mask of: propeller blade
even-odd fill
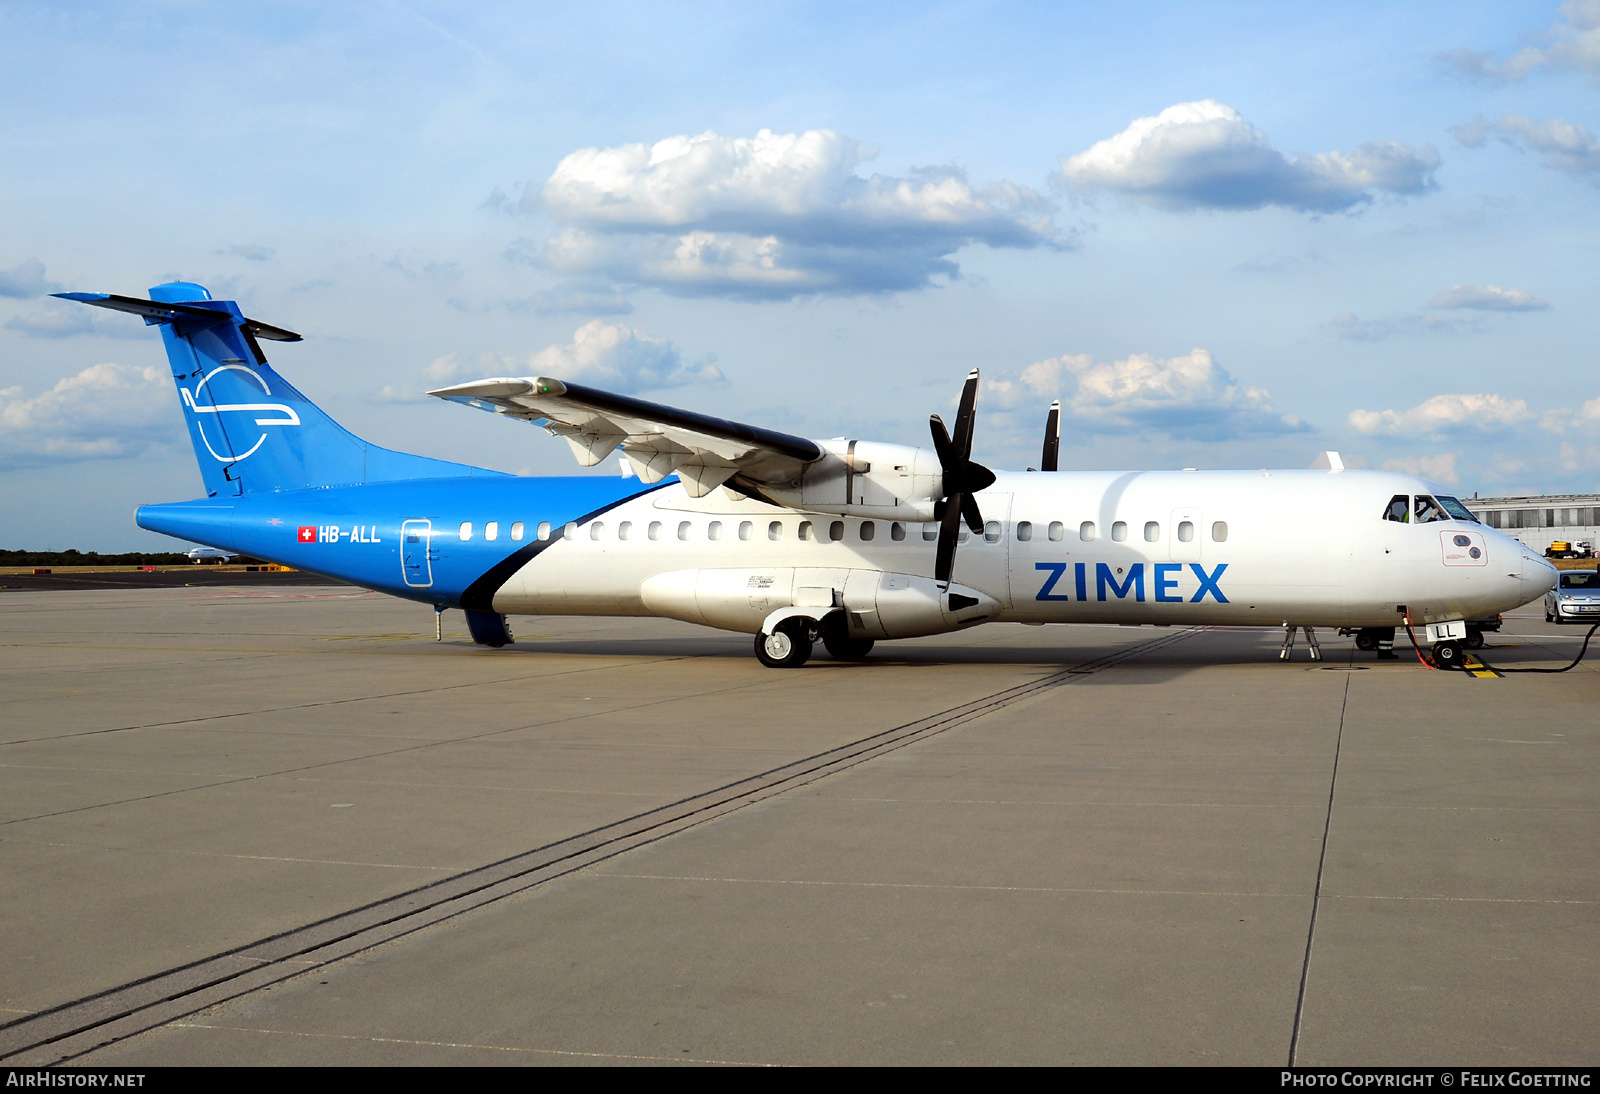
[[[984,522],[978,506],[974,498],[969,494],[961,494],[960,499],[960,512],[973,534],[978,535],[984,534]]]
[[[957,544],[963,497],[958,493],[948,497],[944,503],[937,544],[934,577],[939,584],[948,586],[953,572],[953,562]]]
[[[954,448],[946,426],[938,414],[931,414],[930,419],[930,429],[936,452],[942,467],[948,473],[956,462]]]
[[[959,404],[954,437],[954,447],[961,460],[965,461],[970,457],[973,437],[975,412],[978,390],[979,370],[973,368],[964,385]]]
[[[1044,434],[1043,450],[1040,470],[1048,472],[1058,471],[1058,462],[1061,412],[1059,399],[1051,403]]]

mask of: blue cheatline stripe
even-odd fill
[[[464,610],[491,611],[493,598],[504,584],[528,562],[559,541],[556,530],[553,526],[551,539],[532,543],[519,549],[496,564],[469,585],[461,594],[460,605]],[[624,504],[672,484],[665,481],[639,492],[609,503],[576,519],[575,523],[581,527],[601,515]]]

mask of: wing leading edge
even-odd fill
[[[484,379],[427,392],[435,397],[538,424],[568,442],[580,464],[593,467],[619,448],[642,481],[652,484],[675,472],[691,495],[700,498],[724,483],[763,495],[772,487],[798,486],[806,468],[826,455],[816,441],[545,377]]]

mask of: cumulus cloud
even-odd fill
[[[1112,362],[1097,362],[1088,355],[1065,355],[1036,362],[1015,374],[985,381],[985,399],[1006,408],[1058,398],[1082,429],[1103,433],[1156,432],[1189,439],[1222,440],[1249,434],[1281,434],[1307,431],[1308,427],[1295,416],[1277,414],[1266,390],[1238,382],[1203,349],[1197,348],[1188,354],[1164,359],[1138,353]]]
[[[1559,119],[1536,122],[1524,116],[1506,114],[1498,121],[1491,121],[1480,115],[1471,122],[1451,128],[1451,133],[1467,147],[1482,147],[1491,136],[1515,148],[1541,154],[1543,165],[1551,169],[1600,183],[1600,140],[1584,126]]]
[[[36,258],[30,258],[8,269],[0,269],[0,296],[16,299],[27,299],[43,295],[56,289],[56,285],[45,280],[45,265]]]
[[[1457,464],[1459,454],[1452,452],[1446,452],[1431,456],[1409,457],[1385,461],[1382,466],[1383,470],[1402,472],[1449,485],[1456,485],[1460,480]]]
[[[130,323],[125,316],[109,317],[102,311],[78,304],[46,298],[33,312],[14,316],[6,321],[5,327],[30,337],[43,338],[64,338],[82,335],[93,335],[120,338],[149,338],[148,328],[136,323]]]
[[[1545,301],[1522,290],[1501,288],[1494,286],[1471,286],[1458,284],[1440,293],[1428,306],[1443,309],[1462,309],[1500,311],[1523,311],[1548,309],[1550,305]]]
[[[594,320],[576,329],[571,343],[550,345],[517,365],[532,374],[579,382],[620,392],[632,392],[723,380],[721,372],[709,361],[695,365],[686,363],[668,340],[653,337],[624,325]]]
[[[1053,225],[1051,203],[1033,190],[1002,181],[977,187],[956,167],[922,167],[903,177],[858,174],[858,168],[874,154],[858,141],[827,129],[780,135],[764,129],[752,138],[724,137],[713,132],[608,148],[583,148],[565,157],[539,191],[524,193],[523,208],[543,210],[564,228],[544,245],[539,260],[562,274],[602,274],[618,282],[653,285],[681,295],[729,295],[756,298],[783,298],[816,293],[852,294],[918,289],[937,276],[960,276],[953,253],[970,244],[1004,247],[1066,246],[1070,241]]]
[[[1498,394],[1442,394],[1433,397],[1408,410],[1369,411],[1358,408],[1349,415],[1348,424],[1357,431],[1369,435],[1412,435],[1439,438],[1470,433],[1489,434],[1504,432],[1532,417],[1525,400],[1508,400]]]
[[[49,461],[131,457],[182,434],[169,375],[161,368],[98,363],[58,382],[49,390],[29,398],[18,385],[0,390],[0,467],[25,467]]]
[[[1503,61],[1496,61],[1491,54],[1459,48],[1440,55],[1438,59],[1449,70],[1473,82],[1495,86],[1523,81],[1530,72],[1546,65],[1586,72],[1600,81],[1600,0],[1569,0],[1561,5],[1559,17],[1545,30],[1531,36],[1543,45],[1525,47]]]
[[[1230,107],[1211,99],[1171,106],[1159,114],[1134,120],[1125,130],[1063,160],[1054,181],[1064,189],[1082,193],[1111,192],[1177,209],[1255,209],[1271,205],[1318,213],[1345,211],[1373,200],[1376,193],[1415,194],[1432,189],[1439,158],[1433,147],[1414,148],[1396,141],[1369,141],[1348,154],[1340,151],[1288,158],[1274,148],[1267,136]]]

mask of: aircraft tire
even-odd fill
[[[789,619],[779,624],[771,634],[757,634],[754,645],[757,658],[765,666],[771,668],[795,668],[804,665],[812,653],[813,643],[803,620]]]
[[[1452,640],[1436,643],[1432,648],[1432,653],[1435,664],[1442,668],[1458,668],[1464,663],[1464,652],[1460,643]]]
[[[1363,629],[1357,632],[1355,640],[1356,647],[1363,651],[1371,651],[1378,648],[1378,638],[1375,632],[1368,629]]]
[[[848,635],[844,612],[840,611],[828,617],[823,624],[821,637],[827,651],[835,660],[846,661],[859,661],[865,659],[876,643],[870,639],[853,639]]]

